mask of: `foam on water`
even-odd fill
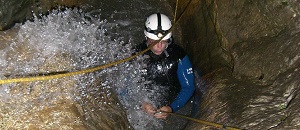
[[[118,21],[115,23],[109,23],[105,20],[99,18],[101,12],[98,10],[99,16],[94,13],[98,11],[93,11],[93,15],[80,11],[82,10],[74,9],[53,10],[49,15],[34,17],[34,21],[28,21],[22,25],[20,24],[15,27],[20,29],[15,37],[0,50],[1,57],[0,62],[0,77],[1,79],[41,74],[64,71],[74,71],[108,63],[131,56],[133,52],[132,47],[134,44],[128,37],[129,41],[124,41],[124,37],[120,36],[117,32],[119,24],[126,26],[130,25],[130,21]],[[1,104],[0,108],[1,114],[1,128],[8,128],[2,124],[10,124],[16,128],[25,128],[23,121],[31,123],[39,123],[34,116],[39,116],[39,111],[46,107],[50,107],[62,100],[66,99],[78,102],[84,107],[85,101],[82,99],[90,94],[98,95],[97,98],[102,99],[104,94],[109,97],[112,93],[108,90],[111,88],[119,94],[120,101],[127,111],[128,120],[135,129],[151,129],[153,125],[159,128],[161,124],[158,120],[144,113],[140,108],[141,102],[147,99],[147,95],[143,88],[148,82],[143,79],[142,75],[147,72],[143,69],[145,65],[142,61],[145,57],[138,57],[132,61],[123,63],[97,72],[60,79],[56,79],[47,81],[40,81],[25,83],[19,83],[5,84],[0,87],[0,92]],[[58,118],[64,118],[62,114],[52,113],[56,119],[50,120],[43,128],[53,128],[53,125],[60,125]],[[102,100],[104,102],[98,102],[92,109],[103,109],[100,104],[106,104],[111,102]],[[100,78],[103,86],[93,87],[88,87]],[[81,122],[74,117],[74,124]],[[28,113],[33,115],[27,117]]]

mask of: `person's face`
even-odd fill
[[[152,47],[151,50],[154,54],[159,55],[166,49],[167,43],[169,41],[165,40],[163,40],[161,41]],[[149,38],[147,40],[147,45],[150,46],[152,44],[154,44],[158,41],[154,40],[153,40]]]

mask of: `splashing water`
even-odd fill
[[[78,102],[82,107],[83,115],[86,120],[91,117],[87,114],[90,109],[85,109],[86,101],[89,97],[95,97],[96,103],[92,107],[91,111],[103,109],[102,104],[117,103],[106,99],[112,95],[111,89],[116,91],[119,95],[120,101],[125,108],[127,113],[127,118],[134,129],[151,129],[153,125],[158,128],[161,126],[161,122],[147,115],[139,108],[142,101],[147,100],[143,88],[148,82],[143,79],[142,75],[145,73],[143,61],[144,57],[139,56],[132,61],[124,63],[93,73],[46,81],[39,81],[24,83],[15,83],[2,85],[0,93],[0,128],[11,128],[22,129],[39,128],[48,129],[54,128],[67,129],[83,127],[81,117],[67,110],[72,109],[77,109],[72,107],[73,102]],[[110,30],[118,30],[118,24],[113,23],[109,23],[105,20],[101,20],[98,16],[83,12],[75,8],[76,9],[53,10],[48,16],[35,16],[33,21],[28,21],[22,25],[15,25],[18,30],[17,35],[5,44],[1,45],[0,76],[1,79],[41,74],[64,71],[74,71],[99,65],[108,63],[128,57],[133,53],[131,40],[125,42],[123,37],[111,33]],[[72,120],[70,124],[62,123],[67,120]],[[96,83],[101,81],[101,85],[95,85]],[[127,20],[126,25],[129,24]]]

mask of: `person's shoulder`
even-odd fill
[[[173,43],[171,44],[170,44],[168,48],[169,48],[170,52],[171,54],[172,52],[172,55],[179,57],[181,59],[187,55],[187,54],[184,49],[180,46],[174,43]]]
[[[183,51],[185,52],[183,48],[179,45],[174,43],[172,43],[171,45],[170,43],[170,48],[171,46],[174,50]]]
[[[173,37],[171,37],[170,40],[170,46],[169,44],[170,48],[172,48],[177,51],[184,52],[185,53],[184,49],[179,45],[177,43]]]

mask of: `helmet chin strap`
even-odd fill
[[[167,51],[166,50],[170,44],[171,44],[173,39],[172,40],[172,36],[168,41],[166,46],[164,52],[167,58],[168,56],[169,58],[169,55]]]
[[[168,56],[169,58],[169,55],[167,51],[166,50],[165,48],[164,52],[167,58]]]

